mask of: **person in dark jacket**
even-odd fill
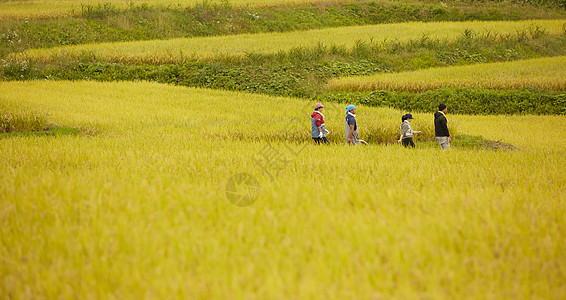
[[[435,113],[434,118],[436,140],[440,145],[443,151],[449,149],[451,141],[452,140],[447,126],[447,120],[446,116],[447,110],[447,106],[444,104],[439,104],[439,111]]]

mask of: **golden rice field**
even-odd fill
[[[328,103],[324,111],[334,144],[315,147],[308,138],[310,101],[288,98],[170,86],[144,82],[32,82],[0,82],[0,103],[15,110],[23,106],[59,125],[80,128],[86,135],[1,137],[0,147],[0,299],[188,299],[286,299],[290,298],[441,299],[564,299],[566,295],[565,176],[566,154],[566,116],[479,116],[447,115],[460,134],[476,135],[517,145],[517,151],[492,151],[453,147],[444,153],[417,140],[417,148],[409,151],[395,144],[349,147],[341,144],[343,110]],[[399,126],[402,111],[359,105],[357,115],[362,140],[382,127]],[[258,180],[259,196],[251,207],[238,207],[228,202],[226,186],[232,175],[245,172]],[[414,129],[426,128],[432,121],[432,114],[415,114]],[[289,141],[277,137],[292,133]]]
[[[220,0],[163,0],[159,1],[151,0],[9,0],[7,1],[0,1],[0,19],[34,19],[64,17],[80,15],[84,5],[88,5],[92,6],[110,4],[119,8],[125,8],[132,4],[137,5],[145,4],[169,7],[191,7],[204,4],[215,5],[222,5],[226,3],[233,6],[244,6],[257,7],[279,5],[292,5],[309,4],[323,2],[328,3],[344,2],[344,0],[230,0],[224,2]]]
[[[329,81],[327,87],[334,91],[362,91],[385,90],[417,92],[449,87],[469,87],[493,89],[509,89],[536,88],[553,91],[566,91],[566,55],[557,57],[548,57],[508,62],[488,63],[470,65],[422,69],[417,71],[359,76],[336,78]]]
[[[46,49],[31,49],[19,54],[14,54],[12,58],[25,59],[38,62],[52,63],[62,59],[92,60],[124,63],[131,64],[153,64],[176,63],[192,60],[202,60],[228,56],[233,57],[244,56],[249,53],[276,53],[282,51],[288,51],[297,47],[314,47],[320,44],[328,46],[332,45],[343,46],[351,48],[358,42],[372,42],[397,41],[401,42],[418,39],[424,36],[433,39],[455,39],[463,35],[466,30],[471,30],[476,33],[487,33],[505,35],[536,27],[551,34],[563,34],[566,20],[534,20],[532,21],[483,21],[461,22],[432,22],[428,23],[416,22],[347,27],[331,28],[303,31],[279,33],[246,34],[227,36],[204,37],[146,41],[106,43],[66,46]]]

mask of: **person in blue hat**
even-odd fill
[[[359,145],[360,141],[359,136],[357,124],[355,117],[356,117],[356,107],[353,105],[349,105],[346,107],[345,130],[345,137],[347,145]]]
[[[413,135],[415,134],[419,134],[423,133],[420,131],[416,131],[412,130],[410,123],[413,119],[413,116],[408,113],[402,116],[401,135],[399,140],[397,141],[400,143],[402,142],[402,146],[406,147],[410,146],[414,148],[415,146],[414,142],[413,141]]]

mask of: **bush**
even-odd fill
[[[323,102],[327,101],[343,103],[356,103],[374,106],[386,106],[404,110],[427,112],[436,111],[439,103],[443,103],[447,105],[452,113],[483,115],[508,114],[566,114],[566,92],[553,93],[537,90],[494,90],[470,88],[446,88],[420,93],[378,91],[363,93],[329,93],[318,96],[317,100]]]
[[[1,67],[0,72],[0,79],[23,80],[31,79],[34,75],[34,71],[31,63],[27,60],[14,60],[10,59],[8,60],[1,60],[0,63]]]
[[[526,5],[537,6],[552,6],[561,8],[566,9],[566,1],[562,0],[512,0],[509,2],[512,2]],[[502,3],[500,2],[508,2],[508,0],[451,0],[454,2],[467,2],[472,3],[477,2],[481,3],[492,2]]]

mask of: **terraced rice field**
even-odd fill
[[[396,41],[401,42],[418,39],[424,36],[430,39],[455,39],[461,36],[467,31],[504,35],[513,33],[535,27],[546,32],[559,34],[563,32],[564,20],[536,20],[530,21],[457,22],[425,23],[419,22],[333,28],[303,31],[279,33],[247,34],[228,36],[205,37],[147,41],[91,44],[29,50],[12,57],[21,60],[25,59],[36,62],[51,63],[63,59],[70,60],[74,59],[78,60],[115,62],[131,64],[141,64],[146,63],[153,64],[176,63],[194,60],[203,60],[229,56],[233,57],[244,56],[250,53],[276,53],[281,51],[285,52],[298,47],[316,47],[317,45],[354,47],[358,42],[379,42]]]
[[[119,82],[39,80],[0,81],[0,299],[465,299],[566,299],[566,223],[565,212],[566,115],[461,115],[446,113],[454,143],[444,153],[434,141],[433,111],[422,113],[356,104],[360,137],[370,144],[357,147],[344,145],[345,104],[323,103],[329,145],[315,145],[310,136],[310,115],[316,100],[177,86],[143,81]],[[356,47],[356,43],[400,43],[422,39],[453,40],[467,34],[511,35],[538,30],[557,35],[564,34],[565,19],[549,21],[406,23],[334,28],[307,31],[81,45],[13,52],[1,60],[3,69],[18,75],[32,66],[97,62],[132,64],[198,63],[257,54],[286,52],[298,47]],[[565,56],[520,61],[444,68],[330,80],[329,88],[339,91],[399,90],[415,92],[444,87],[463,86],[504,89],[534,88],[563,92],[565,88]],[[79,14],[85,1],[0,1],[0,20],[19,21],[23,18],[65,18]],[[413,113],[412,128],[424,132],[415,138],[416,149],[406,149],[398,144],[402,114]],[[230,5],[298,5],[308,0],[237,0]],[[185,6],[208,4],[193,0],[160,1],[158,5]],[[125,8],[131,1],[95,1],[87,4],[109,3]],[[134,3],[158,3],[142,0]]]
[[[225,1],[176,0],[155,1],[149,0],[80,0],[76,1],[72,0],[25,0],[23,1],[6,1],[0,2],[0,19],[8,19],[53,18],[80,15],[84,6],[88,5],[92,7],[99,5],[112,5],[119,8],[125,8],[132,4],[137,5],[145,4],[150,5],[157,5],[167,7],[192,7],[198,5],[223,5],[227,3],[234,6],[247,6],[256,7],[278,5],[283,2],[287,5],[294,5],[315,3],[344,2],[343,0],[287,0],[283,1],[279,0],[235,0]]]
[[[319,148],[306,140],[278,141],[276,137],[287,132],[308,133],[309,116],[301,108],[314,104],[303,100],[169,86],[152,83],[41,82],[0,83],[0,100],[11,107],[32,106],[35,114],[48,116],[50,122],[82,129],[87,135],[23,136],[0,139],[0,260],[0,294],[4,298],[260,298],[379,297],[405,299],[428,297],[561,298],[565,293],[562,275],[566,250],[563,212],[566,199],[562,193],[566,178],[563,174],[565,117],[553,116],[478,117],[448,115],[450,122],[458,124],[458,134],[480,135],[515,145],[520,150],[498,151],[454,147],[446,154],[420,140],[414,152],[395,145],[371,144],[365,147],[348,147],[341,144],[343,108],[326,107],[332,145]],[[401,111],[358,106],[359,125],[362,138],[378,133],[377,126],[399,126]],[[254,206],[243,208],[232,205],[226,192],[229,179],[242,172],[256,179]],[[430,114],[415,114],[414,129],[425,128],[431,121]]]
[[[332,79],[328,84],[329,89],[336,91],[362,91],[385,90],[417,92],[449,87],[468,87],[492,89],[510,89],[535,88],[553,91],[566,91],[566,56],[559,57],[541,58],[509,62],[481,64],[425,69],[409,72],[382,74],[367,76],[355,76]]]

